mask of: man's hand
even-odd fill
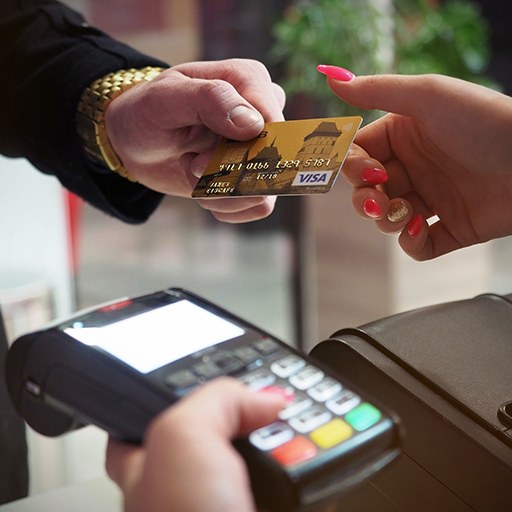
[[[170,195],[189,197],[208,161],[219,135],[238,140],[247,140],[258,136],[266,122],[283,120],[284,92],[271,78],[265,66],[257,61],[241,59],[231,59],[222,61],[196,62],[178,65],[165,71],[151,82],[140,84],[122,94],[111,103],[106,113],[106,126],[113,147],[132,177],[149,188]],[[198,200],[199,204],[220,220],[234,223],[262,219],[273,211],[275,197],[248,197],[246,198],[210,199]]]

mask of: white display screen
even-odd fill
[[[202,349],[244,335],[244,329],[202,308],[187,300],[182,300],[99,327],[86,327],[78,321],[63,330],[69,335],[84,344],[99,347],[119,359],[143,373],[147,373]]]

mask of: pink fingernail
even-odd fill
[[[347,82],[351,81],[356,76],[352,72],[346,69],[336,66],[319,64],[316,69],[321,73],[329,77],[340,81]]]
[[[369,217],[374,219],[379,218],[382,216],[382,212],[380,207],[374,199],[368,198],[364,200],[363,205],[363,210],[365,214]]]
[[[372,185],[376,185],[384,183],[388,180],[388,176],[385,170],[378,168],[367,168],[362,170],[360,174],[361,178],[364,182]]]
[[[407,233],[412,237],[417,237],[420,233],[422,229],[424,224],[424,220],[422,215],[418,214],[410,221],[410,222],[407,227]]]

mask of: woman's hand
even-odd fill
[[[404,251],[416,260],[428,260],[457,249],[512,234],[512,145],[509,140],[512,129],[512,98],[487,88],[452,78],[436,75],[401,76],[397,75],[382,75],[355,77],[348,72],[329,66],[321,66],[319,70],[338,79],[329,78],[329,87],[344,101],[363,109],[379,109],[390,113],[360,130],[351,153],[343,168],[344,176],[354,188],[353,205],[360,215],[374,220],[382,232],[401,232],[399,242]],[[425,220],[436,216],[440,219],[429,227]]]

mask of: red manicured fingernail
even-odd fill
[[[382,216],[382,212],[378,204],[374,199],[368,198],[364,200],[363,205],[363,210],[366,215],[371,218],[379,218]]]
[[[414,216],[410,222],[407,227],[407,232],[411,237],[415,237],[419,235],[424,225],[424,220],[422,215],[418,214]]]
[[[356,76],[352,72],[346,69],[336,66],[319,64],[316,69],[321,73],[329,77],[340,81],[347,82],[351,81]]]
[[[361,178],[364,182],[372,185],[376,185],[384,183],[388,180],[388,176],[385,170],[378,168],[367,168],[362,170],[360,174]]]

